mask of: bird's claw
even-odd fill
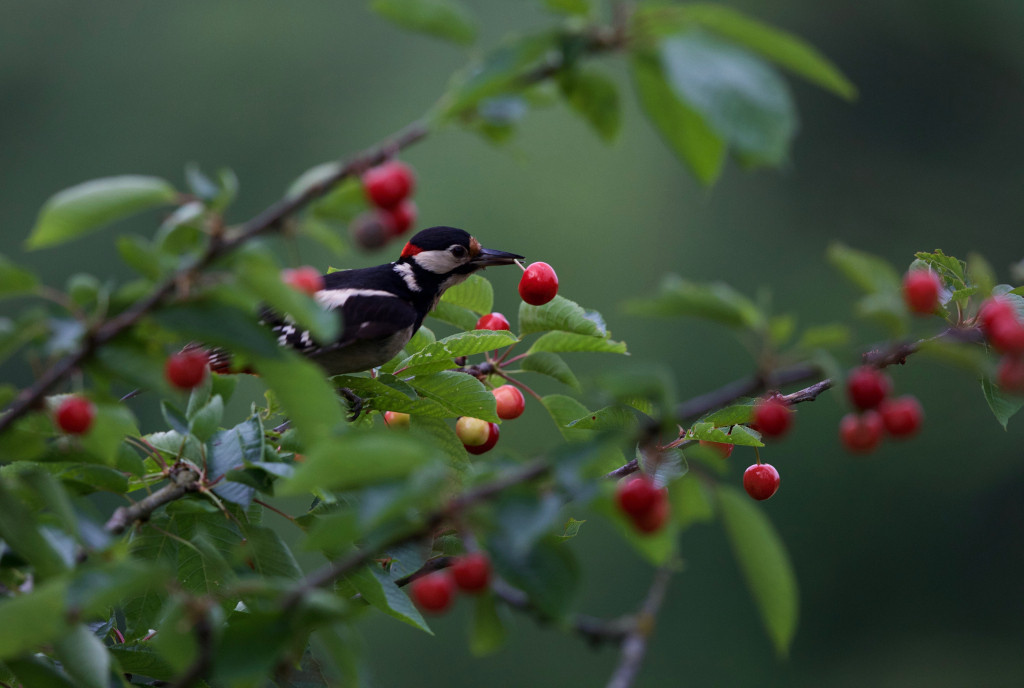
[[[341,395],[345,397],[349,404],[349,412],[347,418],[349,422],[353,422],[358,419],[362,412],[364,407],[364,400],[356,394],[352,389],[342,387],[338,390]]]

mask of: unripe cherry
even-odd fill
[[[309,265],[296,268],[286,268],[281,271],[281,278],[284,283],[297,290],[312,296],[324,288],[324,280],[319,270]]]
[[[1006,355],[1001,360],[997,372],[996,381],[1001,390],[1008,393],[1017,394],[1024,394],[1024,356],[1014,356]]]
[[[847,390],[850,400],[859,410],[875,409],[891,392],[892,385],[890,377],[877,368],[870,366],[862,366],[851,372],[847,379]]]
[[[753,409],[752,421],[764,438],[778,438],[787,433],[792,423],[792,413],[787,402],[777,397],[770,397],[756,403]]]
[[[549,264],[542,262],[536,262],[527,267],[519,284],[519,292],[523,301],[531,305],[539,306],[547,303],[554,298],[558,290],[558,281],[557,276]]]
[[[911,312],[921,315],[931,314],[938,306],[942,286],[942,282],[938,275],[928,270],[911,270],[906,273],[903,280],[903,295],[905,303]]]
[[[412,193],[415,183],[414,173],[409,166],[399,161],[389,161],[367,171],[363,176],[363,186],[369,200],[375,205],[382,208],[390,208],[396,205]]]
[[[54,419],[57,426],[65,433],[80,435],[89,431],[95,416],[95,407],[89,400],[79,396],[71,396],[61,401],[54,414]]]
[[[438,571],[413,580],[410,586],[410,593],[417,606],[426,611],[439,614],[445,612],[450,606],[454,597],[455,583],[447,571]]]
[[[389,427],[397,429],[405,429],[410,427],[411,418],[409,414],[395,411],[386,411],[384,415],[384,421]]]
[[[467,416],[462,416],[457,419],[455,429],[457,435],[462,443],[467,446],[477,446],[482,445],[488,440],[489,430],[489,424],[487,421]]]
[[[483,454],[493,449],[500,437],[500,427],[495,423],[492,422],[488,424],[488,435],[486,440],[483,444],[477,445],[468,445],[464,447],[469,454],[477,455]]]
[[[923,420],[923,410],[917,399],[911,395],[907,395],[883,402],[878,409],[886,430],[892,436],[901,438],[911,436],[919,430]]]
[[[207,352],[201,349],[188,349],[169,356],[165,365],[165,377],[173,385],[181,389],[191,389],[201,384],[207,373],[209,361],[209,356]]]
[[[452,575],[456,584],[461,590],[469,592],[478,592],[486,588],[490,582],[491,566],[488,556],[482,552],[473,552],[457,558],[451,567]]]
[[[699,442],[700,446],[710,449],[717,453],[722,460],[729,458],[733,452],[734,446],[733,444],[716,442],[712,441],[700,440]]]
[[[478,320],[475,329],[482,330],[510,330],[509,322],[504,315],[498,312],[493,312],[483,315]]]
[[[777,471],[772,465],[762,463],[749,466],[744,472],[743,481],[744,488],[751,497],[758,500],[766,500],[775,494],[780,484],[780,477]]]
[[[515,386],[506,384],[499,387],[493,390],[493,394],[496,400],[497,416],[503,420],[509,420],[517,418],[524,412],[525,406],[525,399],[523,393]]]
[[[874,450],[880,445],[883,435],[883,419],[879,412],[872,410],[867,410],[861,414],[851,413],[844,415],[839,424],[840,438],[843,444],[851,453],[868,453]]]

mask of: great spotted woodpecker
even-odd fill
[[[314,294],[314,299],[324,308],[337,311],[342,319],[342,334],[335,342],[317,342],[305,331],[299,329],[285,316],[266,311],[261,318],[273,331],[281,345],[294,348],[322,366],[329,376],[366,370],[382,365],[402,350],[447,289],[466,280],[473,273],[489,266],[508,265],[524,256],[483,248],[477,240],[464,230],[441,226],[423,230],[412,237],[404,247],[398,260],[379,266],[334,272],[324,276],[324,288]]]

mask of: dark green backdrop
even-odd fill
[[[748,174],[730,168],[714,191],[701,190],[662,146],[630,101],[621,138],[609,149],[561,107],[530,115],[519,138],[497,151],[467,133],[445,132],[407,152],[420,178],[421,223],[464,226],[490,245],[553,263],[562,279],[562,294],[603,311],[615,336],[630,343],[633,364],[660,361],[674,375],[680,397],[700,393],[750,371],[750,357],[716,326],[634,320],[617,309],[623,299],[649,292],[667,270],[698,280],[724,279],[749,294],[768,288],[779,310],[792,310],[803,324],[849,318],[853,293],[823,260],[824,248],[834,239],[881,254],[903,267],[915,250],[942,248],[949,253],[983,252],[1007,281],[1011,262],[1024,258],[1022,171],[1024,92],[1024,3],[981,2],[786,1],[771,3],[738,2],[733,5],[808,38],[838,63],[862,90],[854,105],[794,83],[803,123],[788,170]],[[974,379],[923,360],[893,371],[898,391],[916,393],[925,403],[928,423],[918,440],[887,446],[872,458],[851,458],[839,448],[834,431],[844,407],[835,392],[800,410],[797,432],[765,456],[783,472],[783,487],[764,507],[787,542],[801,583],[801,623],[789,660],[775,659],[718,527],[695,527],[682,541],[687,568],[671,588],[640,686],[1024,686],[1024,417],[1004,433],[988,411]],[[467,58],[458,48],[401,32],[369,13],[361,2],[134,3],[6,2],[0,27],[0,251],[15,257],[40,205],[54,191],[86,179],[120,173],[158,174],[179,181],[184,162],[233,167],[243,182],[231,219],[242,220],[274,200],[300,172],[317,163],[365,147],[423,113]],[[368,625],[369,662],[379,685],[510,686],[600,685],[617,657],[516,616],[510,645],[492,659],[473,659],[465,648],[465,608],[435,624],[436,639],[379,617]],[[587,571],[580,610],[612,616],[637,606],[651,571],[593,519],[574,542]],[[150,217],[64,248],[23,257],[57,286],[78,269],[113,277],[126,273],[109,258],[117,231],[151,232]],[[485,46],[508,32],[545,22],[536,2],[469,2],[481,16]],[[502,446],[527,454],[549,445],[558,436],[538,408],[531,407],[522,421],[504,427]],[[499,310],[516,312],[515,274],[494,271]],[[751,458],[740,449],[731,460],[736,481]],[[25,372],[8,365],[3,377],[25,381]],[[323,264],[322,256],[306,248],[302,261]],[[345,266],[386,259],[352,255]],[[623,86],[624,72],[608,60]]]

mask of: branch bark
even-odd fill
[[[624,639],[621,648],[620,661],[608,683],[606,688],[629,688],[633,683],[640,669],[645,656],[648,642],[654,630],[657,614],[664,600],[673,571],[668,564],[657,569],[645,600],[636,615],[632,630]]]
[[[139,501],[127,507],[123,506],[116,509],[105,525],[105,529],[112,534],[120,534],[137,521],[147,520],[156,509],[187,494],[198,490],[200,483],[200,475],[188,464],[180,463],[171,469],[171,482]]]

